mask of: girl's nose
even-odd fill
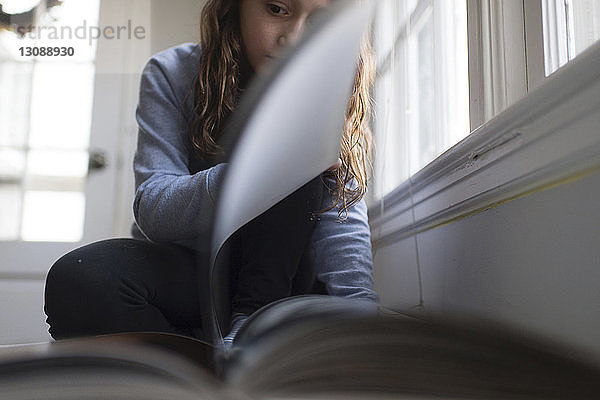
[[[306,18],[302,18],[292,24],[289,29],[282,33],[282,34],[278,39],[278,45],[282,46],[291,45],[295,43],[300,37],[304,29],[306,21]]]

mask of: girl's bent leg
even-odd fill
[[[175,333],[193,336],[194,329],[201,326],[201,322],[195,253],[179,246],[158,244],[132,239],[112,239],[91,244],[75,250],[65,255],[53,265],[47,277],[44,308],[52,337],[58,339],[81,336],[123,332],[135,332],[146,331]]]

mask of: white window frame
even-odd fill
[[[381,3],[378,17],[382,17],[376,25],[375,44],[378,48],[378,78],[376,84],[376,111],[378,118],[373,122],[376,139],[375,184],[371,186],[369,202],[386,195],[397,184],[419,170],[428,162],[469,133],[469,119],[466,101],[456,102],[456,96],[468,98],[467,73],[466,62],[462,68],[456,60],[466,57],[467,43],[462,41],[464,49],[456,48],[456,39],[464,33],[453,22],[454,2],[427,0],[417,0],[409,4],[386,1]],[[432,104],[426,101],[428,109],[425,116],[420,112],[421,100],[419,65],[422,61],[418,43],[421,39],[421,33],[425,26],[431,39],[431,57],[428,62],[433,63],[432,75],[426,83],[429,95],[435,93]],[[421,129],[421,123],[430,121],[428,134],[423,136],[411,134]],[[393,18],[403,22],[394,24],[390,22]],[[404,148],[402,156],[396,153]],[[466,29],[466,13],[463,22]],[[457,75],[465,78],[454,79]]]
[[[500,113],[527,93],[529,80],[527,64],[528,48],[526,40],[525,17],[525,11],[532,12],[529,8],[539,0],[529,1],[525,0],[517,1],[489,0],[467,0],[468,39],[469,54],[470,113],[472,130]]]
[[[504,1],[500,0],[467,0],[472,133],[470,135],[380,199],[374,199],[368,206],[374,249],[445,223],[488,208],[538,187],[572,176],[590,167],[589,153],[600,146],[600,138],[588,132],[581,132],[567,139],[563,136],[550,134],[568,120],[591,117],[585,113],[598,106],[597,101],[600,58],[600,43],[594,44],[566,66],[548,77],[544,73],[544,59],[541,0]],[[536,146],[544,147],[546,151],[536,151]]]
[[[467,19],[468,31],[470,119],[471,133],[545,82],[544,65],[544,49],[542,15],[542,0],[465,0],[467,5]],[[380,207],[384,199],[403,189],[402,185],[382,196],[373,192],[368,200],[371,207]],[[382,178],[376,175],[375,181]]]

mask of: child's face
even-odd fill
[[[295,42],[303,30],[309,17],[316,11],[328,5],[331,0],[241,0],[240,11],[240,23],[242,40],[248,60],[254,71],[258,71],[263,64],[277,55],[277,50],[281,47]]]

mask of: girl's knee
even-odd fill
[[[81,274],[77,273],[80,268],[81,259],[75,254],[79,250],[75,250],[59,258],[51,267],[47,275],[46,282],[46,301],[53,298],[55,294],[61,294],[63,295],[71,293],[79,287],[74,283],[77,277],[81,278]]]
[[[95,262],[93,256],[90,257],[88,249],[89,245],[84,247],[74,250],[61,257],[53,264],[48,273],[46,281],[46,291],[51,290],[55,290],[63,295],[79,291],[84,289],[89,290],[89,282],[101,282],[105,284],[109,282],[111,273],[110,269]]]
[[[102,298],[114,288],[117,283],[115,275],[115,266],[110,260],[111,247],[114,247],[110,240],[96,243],[76,249],[64,255],[54,263],[47,274],[45,292],[45,305],[46,313],[84,307],[86,303]]]
[[[109,260],[118,257],[117,242],[113,241],[103,241],[79,248],[64,255],[53,264],[48,273],[46,280],[44,310],[47,316],[47,322],[50,326],[50,333],[55,339],[59,339],[93,333],[101,333],[96,327],[97,321],[102,321],[102,314],[108,311],[115,300],[118,286],[117,266]]]

